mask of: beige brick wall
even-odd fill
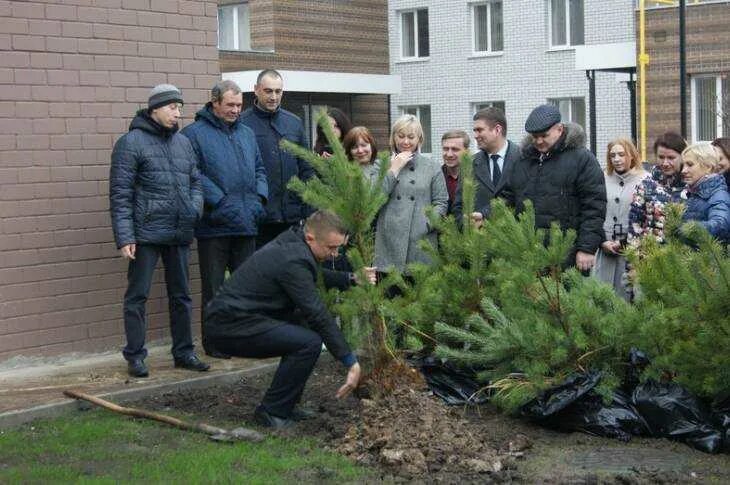
[[[667,130],[680,131],[679,39],[678,8],[660,8],[647,11],[646,22],[647,29],[646,46],[650,59],[647,75],[648,144],[650,152],[655,138]],[[689,5],[686,10],[686,59],[688,76],[710,73],[730,73],[730,1],[715,4]],[[687,137],[691,136],[690,78],[687,82]],[[653,154],[649,153],[649,158],[653,160]]]
[[[118,256],[112,237],[108,207],[108,177],[111,148],[118,137],[125,132],[134,112],[145,104],[150,87],[163,81],[178,85],[187,103],[185,110],[186,124],[208,96],[208,90],[219,77],[217,42],[216,2],[172,0],[96,0],[0,1],[0,361],[19,354],[36,355],[115,348],[124,343],[121,304],[126,284],[126,265]],[[164,286],[161,271],[157,272],[148,305],[151,339],[168,335]],[[198,320],[199,286],[197,266],[192,267],[196,325]]]

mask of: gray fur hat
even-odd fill
[[[173,85],[169,84],[159,84],[153,88],[150,92],[148,100],[148,108],[150,111],[173,102],[183,103],[182,95],[179,89]]]

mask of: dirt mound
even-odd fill
[[[336,450],[366,465],[384,467],[395,475],[407,478],[424,478],[449,481],[453,477],[459,477],[460,481],[471,479],[483,483],[490,480],[501,481],[509,478],[513,457],[486,444],[474,431],[474,427],[454,409],[450,409],[425,392],[403,389],[376,401],[361,400],[361,419],[351,425],[346,434],[337,444]]]

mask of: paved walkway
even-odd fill
[[[99,396],[107,396],[116,402],[121,402],[153,393],[182,388],[203,387],[236,381],[245,373],[271,368],[277,359],[262,360],[233,358],[226,361],[200,356],[211,365],[210,371],[203,373],[174,368],[168,344],[150,346],[147,361],[151,376],[143,379],[132,378],[127,375],[125,362],[119,352],[109,352],[101,354],[68,356],[41,359],[29,358],[12,359],[0,365],[0,429],[40,417],[57,415],[72,408],[77,404],[63,395],[64,390],[73,389]]]

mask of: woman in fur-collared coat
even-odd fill
[[[419,241],[424,239],[437,246],[437,234],[429,224],[426,214],[426,208],[430,206],[441,216],[446,215],[448,204],[448,195],[444,178],[439,164],[420,154],[419,150],[423,141],[423,130],[418,119],[412,115],[404,115],[394,123],[390,139],[392,153],[389,169],[383,181],[383,190],[390,197],[378,216],[376,230],[375,253],[375,266],[381,271],[387,272],[390,267],[405,271],[407,264],[415,262],[430,262],[428,255],[419,248]]]

